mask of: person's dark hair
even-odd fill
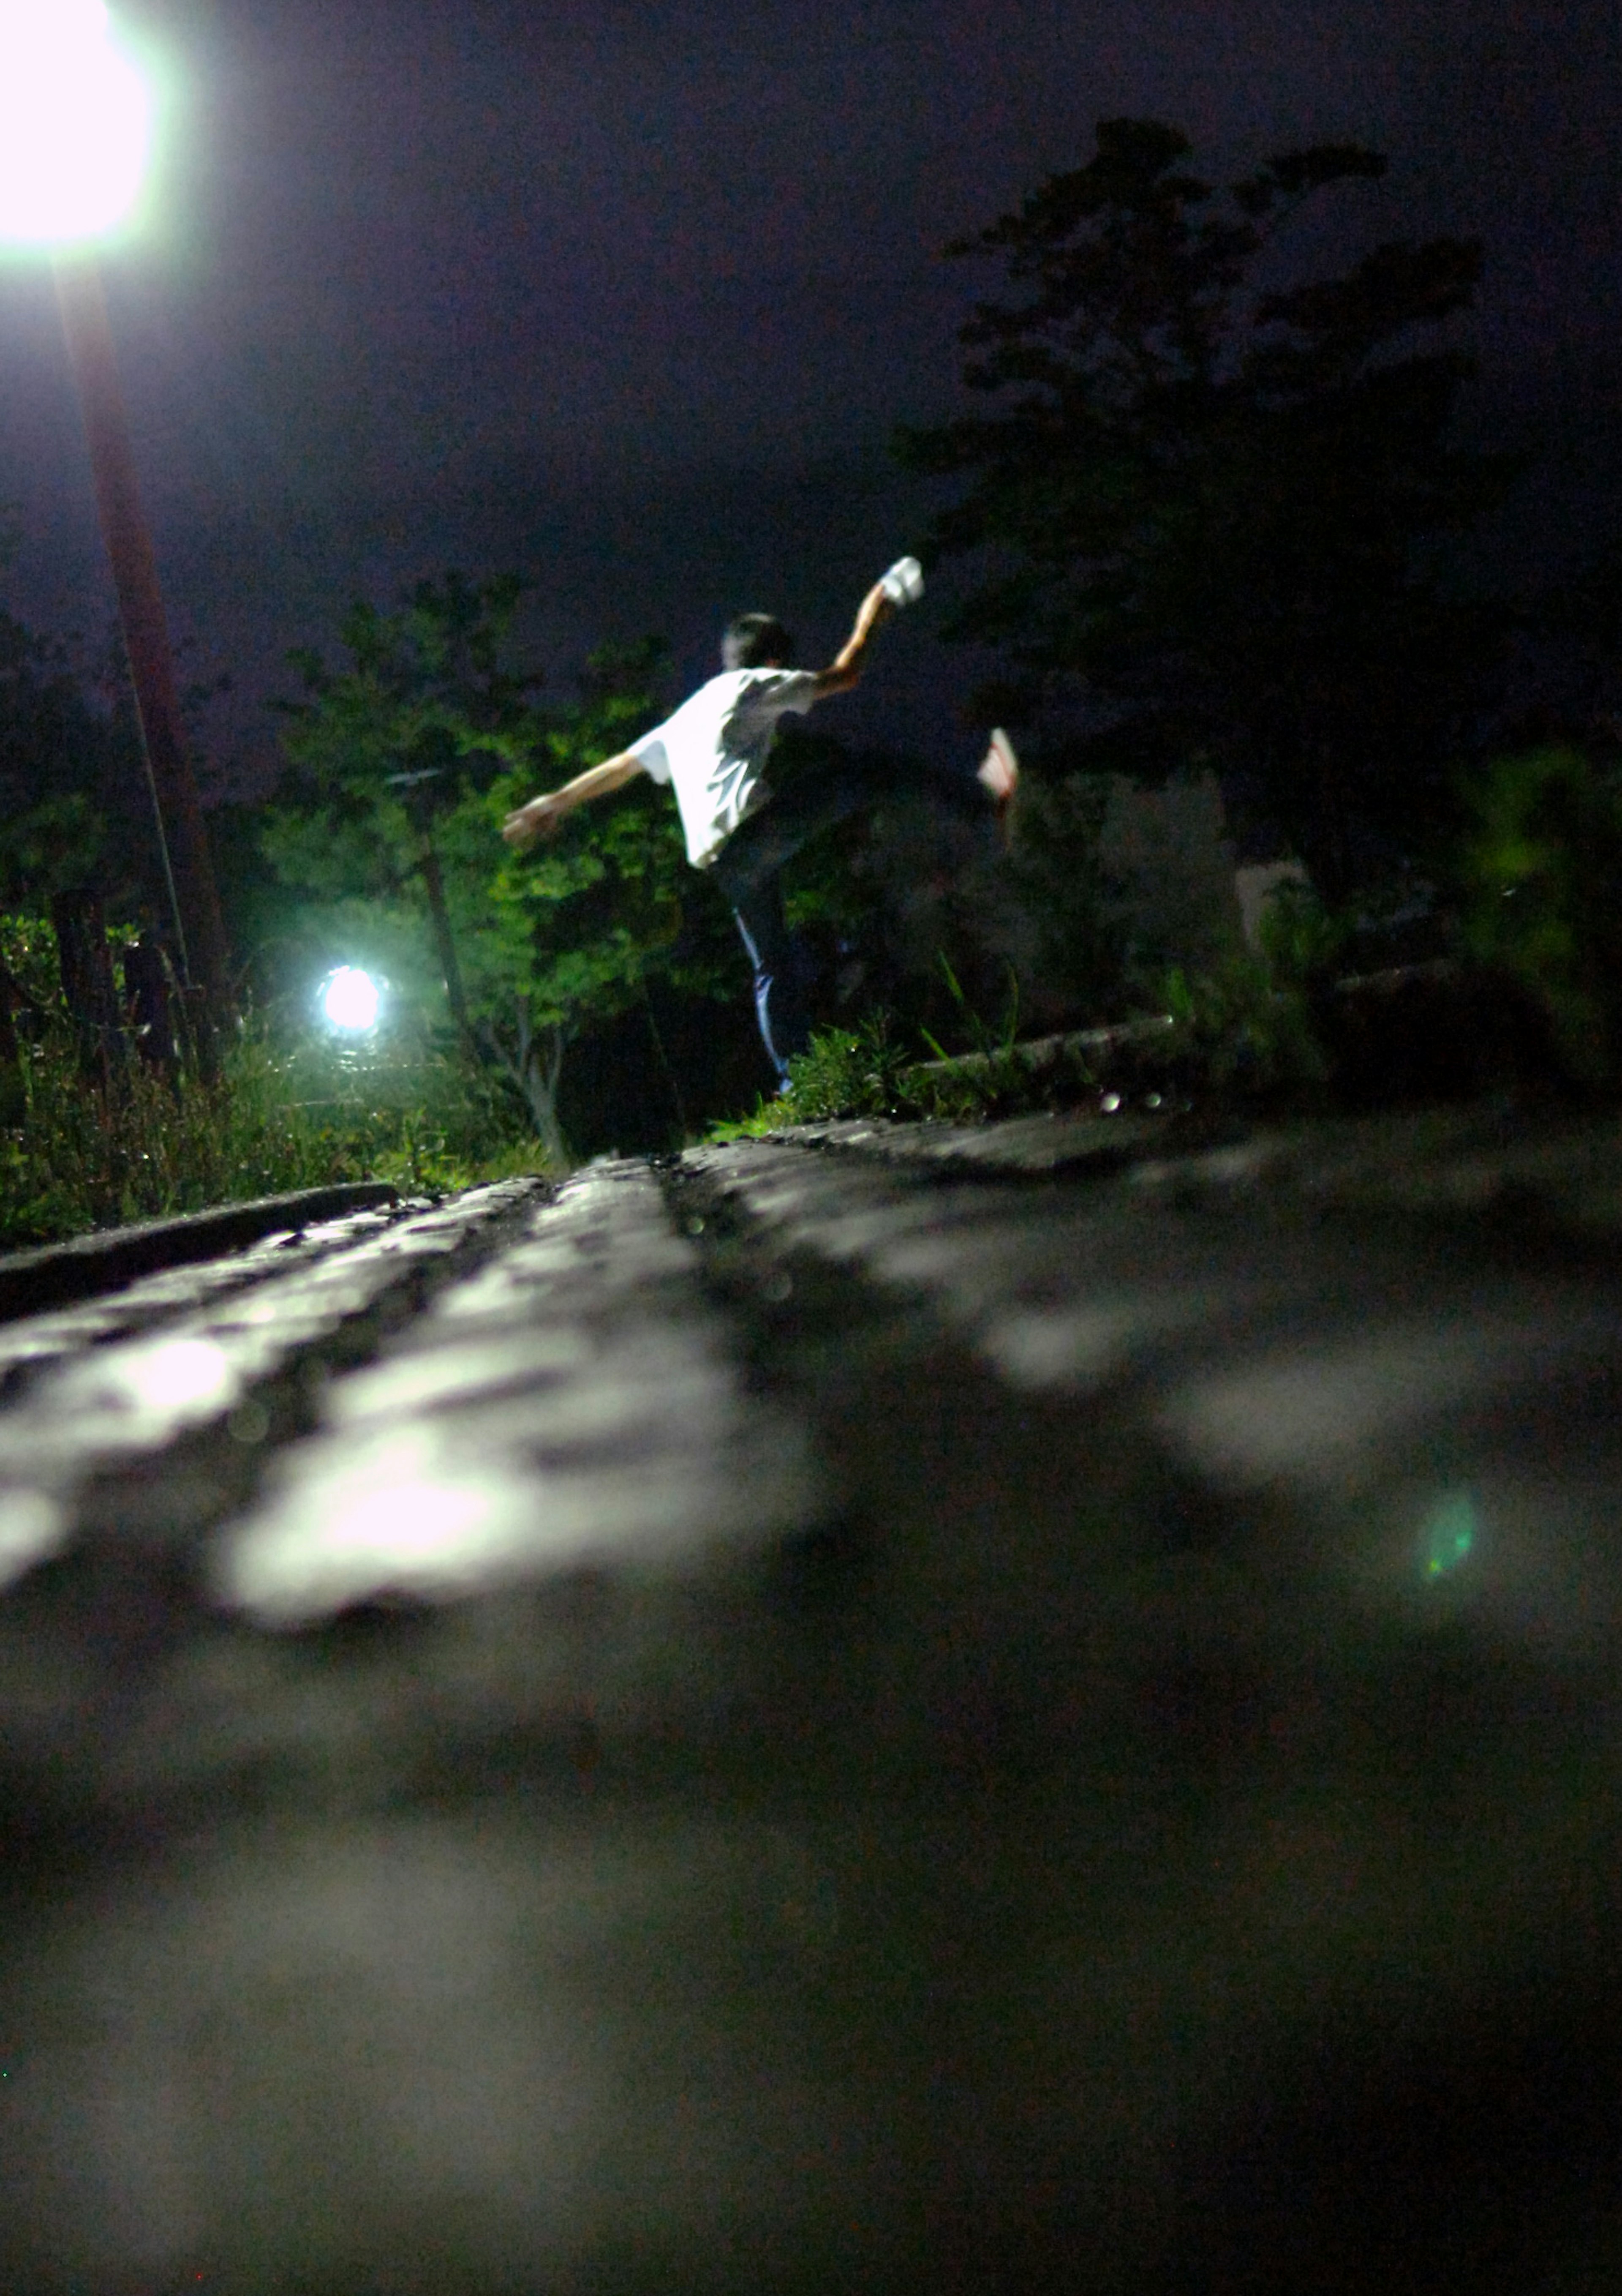
[[[729,670],[788,664],[794,652],[793,640],[781,622],[772,616],[758,612],[741,615],[729,623],[722,640],[722,657],[725,668]]]

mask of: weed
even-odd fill
[[[1320,1086],[1328,1079],[1327,1062],[1311,1021],[1306,994],[1290,981],[1280,981],[1265,960],[1245,953],[1199,973],[1171,967],[1159,979],[1157,1001],[1174,1023],[1167,1054],[1186,1088],[1199,1095],[1227,1095],[1233,1092],[1268,1096]]]
[[[1622,867],[1622,779],[1573,749],[1553,746],[1496,760],[1466,792],[1470,824],[1458,861],[1465,946],[1472,957],[1527,993],[1544,1014],[1559,1060],[1570,1081],[1592,1088],[1615,1083],[1622,1070],[1622,928],[1618,927],[1616,888]]]
[[[715,1128],[710,1137],[762,1136],[799,1123],[878,1117],[973,1122],[1063,1105],[1096,1104],[1101,1086],[1118,1085],[1120,1095],[1152,1094],[1151,1105],[1315,1095],[1325,1080],[1326,1064],[1300,990],[1276,985],[1265,962],[1245,955],[1203,972],[1166,972],[1155,986],[1159,1014],[1109,1030],[1022,1046],[1014,1036],[1018,1011],[1012,999],[996,1029],[971,1013],[948,968],[946,975],[976,1049],[948,1055],[926,1030],[919,1033],[933,1058],[925,1062],[905,1053],[882,1016],[871,1017],[858,1029],[819,1031],[805,1054],[791,1062],[788,1090],[741,1121]]]
[[[788,1090],[773,1100],[760,1102],[748,1118],[715,1126],[709,1136],[722,1140],[743,1136],[761,1136],[789,1125],[858,1116],[897,1116],[916,1112],[909,1107],[904,1080],[910,1061],[892,1037],[888,1018],[879,1013],[866,1018],[855,1029],[830,1029],[815,1033],[807,1052],[791,1060]]]

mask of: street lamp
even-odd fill
[[[136,204],[144,176],[151,139],[151,99],[137,69],[113,41],[105,7],[97,0],[0,0],[0,236],[48,248],[100,238],[126,221]]]
[[[376,1025],[381,998],[377,983],[364,970],[342,965],[325,979],[320,995],[321,1008],[328,1026],[341,1033],[365,1033]]]
[[[201,810],[186,752],[162,596],[138,487],[95,246],[130,218],[140,199],[151,143],[152,100],[141,75],[115,37],[102,0],[0,0],[0,239],[51,252],[66,338],[81,401],[102,527],[113,576],[183,965],[217,1019],[229,1004],[228,955]]]

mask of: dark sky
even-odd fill
[[[125,12],[170,75],[164,157],[149,228],[108,266],[127,394],[174,624],[192,674],[234,671],[240,693],[209,726],[217,750],[251,762],[268,743],[261,702],[287,646],[327,636],[345,600],[444,570],[526,569],[537,582],[532,637],[561,681],[592,643],[662,632],[686,681],[709,674],[718,621],[743,606],[775,607],[818,658],[837,647],[858,593],[921,529],[927,505],[886,461],[891,425],[949,407],[971,272],[938,260],[945,239],[1004,209],[1044,174],[1085,160],[1095,119],[1125,112],[1180,122],[1216,173],[1317,136],[1360,137],[1390,155],[1389,182],[1348,198],[1334,239],[1302,242],[1303,262],[1401,231],[1474,231],[1489,249],[1472,424],[1543,449],[1502,547],[1546,560],[1618,508],[1622,352],[1622,15],[1612,0],[132,0]],[[0,266],[0,497],[18,504],[24,545],[8,594],[32,619],[99,634],[111,612],[48,277],[32,260]],[[931,601],[887,636],[887,657],[838,721],[850,733],[949,742],[964,670],[931,640]]]

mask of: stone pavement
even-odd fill
[[[838,1126],[421,1204],[362,1210],[0,1328],[0,2288],[146,2296],[176,2292],[914,2291],[1601,2291],[1622,2276],[1622,1707],[1621,1129],[1454,1112],[1192,1145],[1156,1111],[988,1128]]]

